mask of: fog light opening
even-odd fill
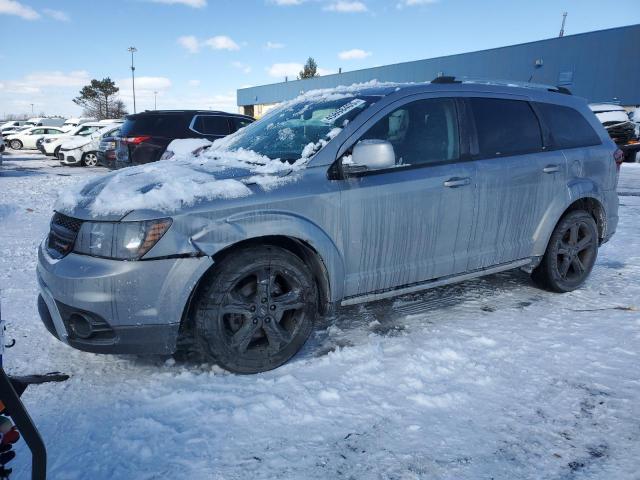
[[[79,338],[84,339],[90,338],[93,334],[93,330],[91,322],[85,317],[79,314],[72,314],[69,320],[69,325],[71,330],[73,334]]]

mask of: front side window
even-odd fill
[[[393,147],[396,159],[396,165],[438,164],[454,161],[459,158],[459,134],[455,100],[446,98],[439,98],[414,101],[395,110],[382,118],[361,137],[359,141],[368,140],[381,140],[389,142]]]
[[[543,145],[541,129],[536,115],[528,102],[519,100],[510,100],[490,98],[469,98],[478,138],[479,153],[481,157],[505,156],[523,153],[529,153],[542,150]]]
[[[31,132],[31,133],[35,135],[36,134],[45,134],[45,129],[36,129]]]

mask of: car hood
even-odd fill
[[[120,220],[134,210],[149,212],[150,216],[167,216],[200,203],[225,200],[249,196],[260,190],[268,191],[295,180],[298,176],[291,173],[306,167],[306,160],[301,160],[292,164],[270,159],[249,151],[209,151],[200,156],[178,161],[166,160],[144,165],[122,169],[77,185],[61,192],[55,206],[55,210],[76,218],[110,221]]]
[[[70,150],[82,147],[90,143],[91,143],[92,139],[88,137],[80,136],[72,136],[67,139],[63,139],[61,145],[61,149]]]

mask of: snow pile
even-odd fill
[[[166,153],[173,153],[168,158],[174,160],[185,159],[192,155],[195,151],[204,147],[209,147],[214,143],[209,140],[204,138],[187,138],[185,139],[175,139],[167,146]]]

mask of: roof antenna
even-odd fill
[[[564,12],[563,14],[563,18],[561,27],[559,35],[559,37],[563,37],[564,35],[566,20],[566,18],[568,14],[568,12]]]

